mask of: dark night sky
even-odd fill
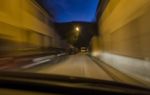
[[[43,5],[54,17],[54,21],[58,23],[70,22],[74,21],[89,22],[95,22],[96,20],[96,11],[98,4],[100,0],[39,0],[39,2],[43,4]]]

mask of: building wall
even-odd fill
[[[150,85],[150,72],[150,61],[150,15],[150,0],[110,0],[100,20],[99,21],[99,31],[100,35],[99,38],[99,42],[100,48],[98,49],[102,52],[99,53],[100,57],[99,57],[102,61],[111,66],[128,75],[137,80],[139,80],[145,84],[146,85]]]
[[[3,49],[5,46],[5,49],[12,45],[15,46],[8,49],[20,49],[41,48],[52,47],[56,47],[60,46],[59,43],[59,36],[56,34],[54,29],[53,28],[52,24],[49,24],[51,19],[53,19],[33,0],[1,0],[0,7],[0,39],[4,40],[0,44],[3,45]],[[7,43],[9,44],[4,44],[4,42]],[[11,43],[13,44],[10,44]]]
[[[107,52],[118,54],[141,59],[150,58],[150,43],[149,45],[150,37],[150,27],[149,29],[150,21],[150,1],[148,0],[131,0],[130,2],[127,0],[110,0],[110,1],[99,22],[99,31],[101,35],[101,37],[100,39],[103,44],[103,48],[102,49]]]

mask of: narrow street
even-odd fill
[[[69,58],[62,62],[53,66],[47,66],[46,64],[46,67],[42,69],[40,69],[36,72],[43,73],[54,74],[65,75],[74,76],[83,77],[92,78],[104,80],[113,80],[106,72],[95,63],[94,64],[94,60],[93,62],[91,58],[86,55],[82,54],[75,54],[77,55],[73,55],[69,56]]]

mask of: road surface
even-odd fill
[[[35,73],[52,74],[59,75],[63,75],[79,77],[90,78],[94,79],[105,80],[121,82],[131,84],[140,85],[144,85],[144,86],[148,84],[148,85],[150,84],[143,81],[141,81],[131,76],[129,76],[110,66],[104,63],[100,60],[95,59],[97,58],[86,56],[88,55],[84,54],[78,53],[80,54],[70,55],[59,54],[55,55],[37,56],[33,56],[17,58],[1,58],[0,70],[5,70],[22,71]]]
[[[39,69],[35,72],[42,73],[53,74],[62,75],[66,75],[73,76],[82,77],[91,78],[105,80],[111,80],[109,81],[113,80],[112,81],[114,80],[101,68],[99,68],[101,67],[97,65],[91,58],[84,54],[75,54],[77,55],[72,55],[70,56],[65,60],[64,61],[59,63],[52,66],[50,65],[51,66],[45,65],[47,66],[42,69]]]

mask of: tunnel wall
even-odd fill
[[[99,40],[100,48],[99,46],[100,54],[100,58],[106,63],[130,75],[135,77],[135,76],[139,78],[150,82],[149,77],[150,79],[150,73],[149,75],[150,69],[150,19],[150,0],[110,0],[100,20],[99,21],[99,34],[100,32]]]
[[[0,43],[1,47],[0,48],[0,52],[4,51],[19,50],[38,49],[52,47],[60,47],[60,41],[59,37],[55,32],[55,31],[51,22],[52,17],[49,16],[35,1],[36,0],[1,0],[0,7]]]

